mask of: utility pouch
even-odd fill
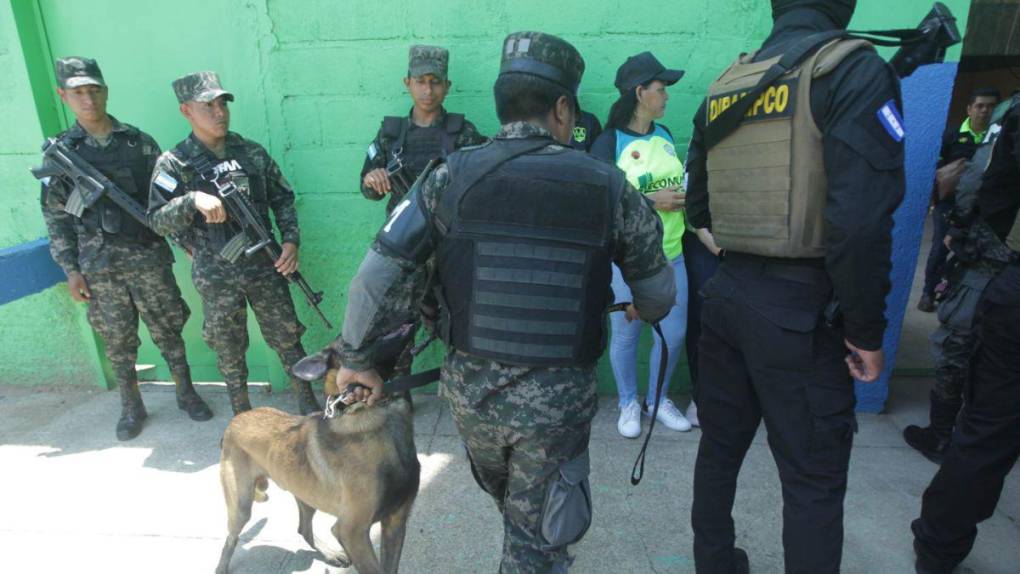
[[[540,527],[541,549],[545,551],[554,550],[579,541],[588,530],[592,519],[592,505],[589,481],[590,467],[589,450],[585,449],[579,456],[560,465],[558,471],[549,484],[543,506]]]

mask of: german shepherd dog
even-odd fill
[[[327,414],[336,409],[334,416],[313,415],[294,416],[272,408],[259,408],[237,415],[226,428],[222,442],[220,474],[228,515],[228,534],[216,572],[226,574],[241,532],[249,520],[253,501],[266,501],[267,478],[294,495],[299,513],[298,531],[308,544],[333,565],[345,567],[352,563],[360,574],[397,573],[411,508],[419,490],[420,468],[413,436],[413,409],[409,393],[388,395],[371,406],[359,402],[346,407],[337,401],[336,373],[340,366],[334,343],[323,350],[302,360],[292,369],[295,375],[311,381],[326,375]],[[316,544],[311,520],[318,509],[338,518],[331,531],[346,552],[328,557]],[[381,523],[381,564],[374,551],[369,530],[376,521]],[[384,378],[392,374],[392,369],[379,368]]]

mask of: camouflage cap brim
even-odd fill
[[[418,78],[430,74],[441,80],[446,80],[447,78],[445,69],[438,65],[434,64],[422,64],[409,68],[408,75],[411,77]]]
[[[209,90],[201,93],[192,98],[192,101],[203,103],[211,102],[221,96],[225,96],[226,100],[231,102],[235,100],[234,94],[225,90],[220,89],[216,90]]]
[[[67,89],[71,89],[87,85],[106,86],[105,82],[102,79],[88,76],[74,76],[66,79],[63,87]]]

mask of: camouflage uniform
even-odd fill
[[[564,572],[571,561],[566,547],[581,537],[552,545],[547,540],[542,517],[547,493],[565,478],[568,467],[576,485],[582,478],[587,488],[589,427],[597,409],[595,363],[564,367],[534,367],[513,365],[476,356],[451,347],[442,369],[440,392],[449,402],[454,420],[466,447],[476,481],[494,500],[504,519],[504,543],[500,572]],[[341,348],[343,364],[358,371],[371,368],[370,343],[416,315],[418,299],[428,290],[428,266],[434,265],[435,254],[431,252],[425,266],[391,254],[377,239],[351,286]],[[653,317],[659,304],[664,315],[671,304],[675,286],[661,247],[661,224],[645,198],[623,181],[621,196],[611,219],[611,237],[616,247],[613,257],[631,283],[639,286],[638,279],[653,281],[654,289],[640,288],[635,292],[645,294],[648,312]],[[452,184],[451,170],[443,163],[429,175],[418,190],[424,219],[431,222],[440,199]],[[549,36],[522,32],[507,39],[531,38],[531,57],[562,65],[574,56],[555,51],[566,43],[558,39],[550,46]],[[550,137],[546,129],[523,121],[502,125],[495,141]],[[566,147],[552,140],[535,154],[560,152]]]
[[[91,292],[87,316],[91,325],[101,337],[120,391],[123,411],[117,434],[123,441],[136,435],[146,414],[137,385],[138,318],[140,314],[169,368],[177,385],[179,406],[197,420],[207,420],[212,414],[193,389],[181,332],[190,314],[172,272],[173,255],[166,241],[133,220],[110,200],[102,199],[78,218],[63,210],[74,187],[62,178],[54,177],[44,184],[42,190],[42,211],[49,232],[51,256],[67,275],[82,273]],[[109,138],[103,141],[91,136],[78,122],[56,136],[145,207],[148,177],[160,152],[159,146],[151,136],[110,116],[113,126]],[[80,58],[65,58],[57,61],[57,77],[66,89],[88,84],[90,77],[98,86],[102,76],[94,61]],[[121,231],[110,233],[110,227],[119,227]]]
[[[195,164],[216,165],[251,199],[266,229],[272,230],[269,214],[271,208],[284,243],[300,244],[300,238],[293,190],[276,163],[262,146],[230,131],[226,137],[224,156],[218,158],[192,134],[173,149],[162,154],[156,163],[150,188],[150,222],[157,233],[176,237],[191,250],[193,257],[192,279],[203,301],[203,339],[216,353],[218,367],[228,386],[235,414],[250,409],[247,391],[248,369],[244,356],[249,344],[246,306],[251,306],[267,343],[276,352],[288,373],[293,365],[306,355],[300,341],[305,328],[297,317],[286,279],[275,270],[273,263],[263,251],[231,263],[220,256],[220,248],[239,231],[233,223],[207,224],[195,207],[194,194],[199,191],[215,195],[214,187],[196,171]],[[216,75],[207,72],[183,77],[173,84],[181,102],[204,97],[234,96],[221,89]],[[308,383],[291,376],[291,384],[297,393],[302,414],[320,409]]]
[[[452,148],[457,149],[482,143],[487,139],[479,133],[472,123],[460,116],[455,119],[458,123],[455,135],[446,133],[447,122],[454,120],[443,108],[434,122],[427,126],[417,126],[412,120],[412,111],[402,118],[390,117],[385,118],[375,138],[369,146],[360,176],[360,190],[366,198],[375,201],[384,198],[364,183],[364,177],[369,171],[386,167],[396,154],[407,167],[407,174],[411,181],[418,177],[430,159],[445,155],[443,138],[452,137]],[[449,51],[437,46],[414,45],[410,48],[408,77],[420,77],[429,73],[442,80],[447,80]],[[386,208],[387,217],[403,197],[407,190],[392,189]],[[399,145],[401,127],[405,128],[404,142]]]

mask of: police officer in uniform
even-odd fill
[[[1001,133],[995,143],[978,195],[977,215],[986,222],[1009,254],[1011,261],[986,287],[979,306],[980,332],[964,403],[953,439],[941,467],[924,494],[921,515],[911,526],[915,536],[916,570],[919,574],[949,574],[969,554],[976,537],[978,524],[993,514],[1002,490],[1004,481],[1020,455],[1020,105],[1015,105],[1003,120]]]
[[[147,415],[137,382],[138,319],[140,314],[168,365],[176,385],[178,407],[198,422],[210,419],[213,413],[194,390],[181,333],[190,312],[180,293],[172,271],[173,255],[166,241],[104,197],[77,217],[64,210],[75,188],[72,182],[54,177],[42,186],[42,209],[50,237],[50,252],[67,276],[72,299],[88,304],[88,320],[101,337],[120,391],[122,410],[115,432],[119,440],[130,440],[139,434]],[[77,117],[75,124],[56,137],[145,208],[149,175],[160,151],[155,139],[133,126],[121,122],[106,112],[108,90],[97,62],[89,58],[69,57],[56,60],[57,93]]]
[[[503,45],[500,73],[494,88],[496,107],[502,126],[492,143],[457,151],[426,177],[380,232],[351,285],[342,338],[343,368],[337,376],[341,389],[357,381],[373,391],[357,388],[354,395],[373,403],[382,391],[369,354],[373,341],[416,315],[416,302],[427,288],[426,267],[435,265],[435,293],[441,307],[437,330],[449,348],[439,383],[465,445],[476,481],[494,500],[505,525],[501,573],[565,572],[570,560],[566,547],[583,537],[591,518],[588,447],[591,420],[597,409],[595,365],[605,346],[605,308],[612,300],[610,263],[616,261],[631,289],[637,311],[646,321],[662,319],[673,304],[676,286],[661,247],[661,224],[647,201],[627,183],[621,170],[569,147],[584,62],[577,50],[562,39],[536,31],[510,34]]]
[[[408,191],[408,187],[420,174],[431,159],[445,156],[462,147],[480,144],[486,140],[462,114],[448,113],[442,105],[452,84],[448,79],[449,51],[439,46],[415,45],[410,48],[408,71],[404,83],[413,101],[413,107],[407,116],[385,116],[379,131],[367,151],[361,174],[361,191],[366,198],[377,201],[389,194],[386,210],[387,216]]]
[[[949,286],[938,308],[939,326],[931,335],[935,367],[935,383],[930,394],[929,426],[908,425],[903,432],[905,441],[934,463],[941,464],[949,446],[958,414],[963,404],[964,389],[970,377],[970,365],[980,327],[976,320],[982,293],[989,283],[1011,259],[1011,254],[988,224],[978,216],[978,198],[983,175],[990,162],[990,155],[1001,129],[1001,121],[1016,99],[1001,104],[987,129],[986,141],[978,147],[969,146],[973,136],[969,133],[951,141],[957,153],[966,153],[969,159],[956,187],[947,216],[945,233],[940,232],[939,244],[944,244],[948,235],[954,259],[947,274]]]
[[[298,319],[285,276],[297,270],[300,238],[292,188],[276,163],[262,146],[229,130],[230,114],[228,104],[235,96],[223,89],[215,72],[199,72],[180,77],[172,83],[182,113],[192,127],[192,133],[176,147],[160,156],[152,173],[149,220],[158,233],[178,237],[194,256],[192,278],[203,300],[203,338],[216,353],[218,366],[225,380],[235,414],[251,409],[247,389],[248,370],[244,354],[248,348],[247,307],[251,305],[266,342],[277,354],[289,374],[291,367],[306,355],[300,340],[305,328]],[[280,258],[271,262],[263,250],[249,257],[242,255],[233,264],[221,255],[221,250],[241,229],[230,220],[207,174],[212,173],[231,180],[251,201],[265,228],[271,232],[270,208],[282,236]],[[291,375],[291,384],[297,395],[299,412],[306,414],[321,410],[308,383]]]
[[[970,159],[985,138],[989,125],[992,112],[1000,100],[998,91],[993,88],[982,88],[972,92],[966,109],[968,116],[958,129],[952,128],[948,129],[943,137],[937,174],[952,170],[958,165]],[[917,308],[924,312],[933,312],[935,308],[935,292],[937,284],[944,278],[946,261],[949,251],[943,242],[947,227],[946,219],[955,204],[952,190],[943,197],[941,192],[942,184],[938,182],[934,190],[934,207],[932,211],[933,228],[932,243],[925,269],[924,287]]]
[[[843,504],[855,419],[853,377],[873,382],[883,369],[884,300],[889,288],[892,215],[903,195],[903,135],[897,77],[867,42],[840,38],[855,9],[855,0],[772,0],[774,28],[758,52],[742,56],[715,81],[695,119],[689,158],[688,216],[709,249],[725,249],[725,261],[704,288],[697,404],[703,433],[696,462],[692,516],[696,568],[699,573],[747,572],[747,554],[734,547],[735,531],[731,514],[740,465],[763,418],[783,486],[786,572],[815,574],[840,571],[843,536]],[[783,56],[799,52],[803,56],[755,99],[740,100]],[[736,106],[734,130],[720,134],[727,108]],[[842,323],[833,311],[838,300]]]

